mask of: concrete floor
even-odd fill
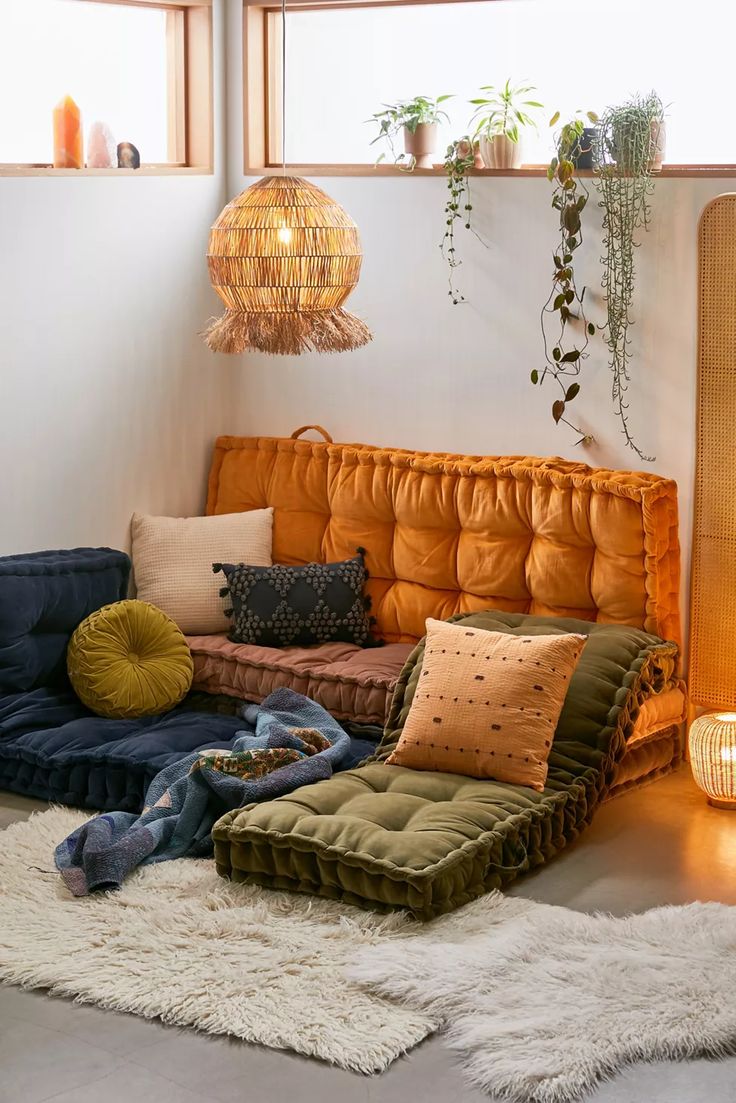
[[[464,1085],[460,1069],[438,1038],[429,1039],[379,1077],[365,1078],[289,1053],[204,1035],[0,985],[0,1103],[126,1103],[156,1099],[156,1103],[236,1103],[409,1103],[489,1103],[488,1097]],[[713,900],[736,904],[736,814],[709,808],[685,769],[646,788],[631,792],[602,807],[591,829],[564,855],[510,890],[519,895],[584,911],[603,909],[618,914],[666,903]],[[638,1065],[598,1088],[585,1103],[736,1103],[736,1058],[726,1060]],[[0,829],[44,805],[0,792]]]

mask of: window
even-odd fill
[[[2,30],[0,34],[0,100],[4,105],[0,126],[0,170],[39,168],[49,171],[53,161],[52,109],[65,95],[70,95],[81,109],[85,154],[91,124],[97,119],[108,124],[116,140],[133,142],[139,150],[144,171],[193,167],[206,170],[211,167],[210,0],[195,5],[160,2],[127,3],[123,0],[2,0]]]
[[[569,118],[577,109],[598,111],[635,93],[656,89],[667,107],[667,163],[680,166],[731,165],[736,161],[736,138],[722,111],[731,100],[731,56],[736,33],[736,5],[719,0],[699,0],[696,19],[686,5],[663,0],[567,0],[563,10],[548,0],[428,0],[411,3],[299,3],[287,11],[286,113],[287,117],[287,161],[294,165],[335,167],[371,165],[382,147],[370,145],[377,129],[364,121],[385,102],[423,95],[454,94],[446,105],[451,122],[442,128],[436,158],[439,162],[450,139],[466,133],[473,108],[467,104],[482,85],[529,81],[545,107],[539,114],[539,129],[524,132],[523,161],[530,165],[546,165],[552,154],[552,134],[547,123],[554,110]],[[246,0],[247,60],[258,72],[257,49],[262,50],[260,85],[248,85],[246,146],[252,166],[278,164],[281,73],[280,14],[274,8],[258,7],[260,0]]]

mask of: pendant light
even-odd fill
[[[282,175],[263,178],[243,191],[224,208],[211,228],[207,258],[211,283],[227,308],[224,316],[211,322],[203,337],[211,350],[232,353],[254,350],[273,354],[296,355],[309,351],[338,352],[358,348],[373,338],[364,322],[342,308],[359,277],[362,253],[357,226],[343,208],[318,187],[304,179],[286,174],[286,0],[281,1],[282,45]]]

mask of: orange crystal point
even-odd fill
[[[84,166],[82,121],[81,112],[78,106],[70,95],[66,95],[59,102],[53,111],[54,158],[53,163],[55,168],[74,168],[79,169]]]

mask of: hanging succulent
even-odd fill
[[[654,91],[645,96],[635,96],[621,106],[606,109],[600,121],[596,144],[596,163],[597,183],[603,215],[603,285],[607,306],[606,341],[609,349],[613,400],[626,442],[644,461],[651,462],[654,457],[646,455],[633,438],[629,425],[627,393],[630,380],[630,344],[629,331],[635,283],[634,251],[637,245],[637,231],[648,228],[651,215],[649,201],[654,185],[653,173],[661,167],[664,142],[664,112],[662,102]]]
[[[460,293],[455,280],[455,271],[463,262],[457,258],[457,250],[455,240],[455,230],[458,223],[475,234],[478,240],[482,240],[472,226],[471,217],[472,209],[469,172],[475,165],[476,147],[472,139],[466,136],[448,145],[444,161],[444,167],[446,172],[448,193],[445,208],[445,230],[440,247],[443,256],[448,266],[448,293],[454,306],[465,301],[465,297]]]
[[[568,406],[580,393],[579,377],[590,339],[595,334],[595,326],[586,320],[583,303],[586,288],[578,290],[574,266],[574,254],[583,242],[581,214],[589,198],[588,189],[576,174],[577,160],[580,154],[584,128],[584,118],[577,116],[561,128],[557,136],[557,153],[548,166],[547,177],[554,185],[551,205],[558,214],[559,238],[553,261],[552,288],[541,312],[541,324],[544,343],[545,366],[540,373],[536,368],[531,373],[531,384],[541,385],[549,375],[558,385],[561,394],[552,404],[553,421],[569,426],[579,437],[575,444],[590,444],[594,438],[569,419]],[[587,116],[591,123],[597,122],[597,116],[590,111]],[[559,112],[549,121],[552,127],[559,121]]]

